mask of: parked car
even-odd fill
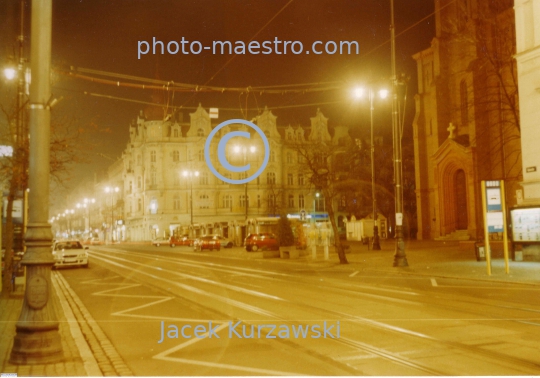
[[[162,245],[169,245],[169,239],[161,237],[158,237],[152,241],[152,245],[158,247]]]
[[[222,248],[232,248],[233,246],[233,242],[226,238],[220,235],[214,235],[213,237],[214,239],[219,241]]]
[[[192,246],[193,244],[194,238],[189,237],[189,235],[185,234],[183,235],[172,235],[169,239],[169,243],[170,247],[181,246],[185,245]]]
[[[54,267],[67,266],[78,266],[89,267],[89,259],[87,251],[88,247],[84,247],[80,242],[75,240],[69,241],[58,241],[53,244],[53,255],[55,263]]]
[[[195,251],[201,251],[205,249],[213,250],[215,249],[219,251],[221,247],[221,244],[219,240],[214,238],[214,236],[208,235],[204,236],[202,236],[196,239],[195,240],[193,244],[194,250]]]
[[[279,243],[275,235],[270,233],[260,233],[258,234],[250,234],[245,240],[245,247],[247,251],[252,251],[254,252],[260,250],[279,250]]]

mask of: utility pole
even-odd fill
[[[16,364],[43,364],[59,362],[63,359],[62,345],[59,330],[59,325],[53,301],[53,289],[51,281],[51,267],[55,264],[51,251],[53,237],[48,217],[49,209],[50,140],[50,73],[52,17],[52,0],[32,0],[31,34],[31,60],[32,78],[29,107],[30,135],[29,188],[29,219],[26,239],[27,251],[21,261],[27,270],[25,295],[20,316],[16,326],[16,332],[9,362]]]
[[[402,175],[401,130],[398,111],[399,110],[398,93],[398,83],[396,69],[395,34],[394,13],[394,0],[391,0],[391,52],[392,96],[392,123],[393,135],[394,169],[395,191],[395,207],[396,217],[395,238],[396,242],[393,267],[407,267],[408,263],[405,252],[405,245],[403,237],[403,198]]]

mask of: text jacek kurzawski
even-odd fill
[[[159,343],[163,342],[165,338],[172,339],[185,338],[183,339],[199,338],[226,338],[251,339],[255,338],[262,339],[299,339],[340,338],[340,321],[330,322],[325,321],[321,324],[261,324],[257,325],[249,324],[245,324],[241,321],[234,322],[229,320],[227,328],[222,322],[213,325],[211,321],[206,324],[201,324],[195,325],[187,324],[180,326],[174,324],[170,324],[166,326],[164,321],[161,321]],[[220,332],[221,336],[217,333],[226,328],[225,332]]]

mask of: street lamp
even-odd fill
[[[67,225],[67,233],[71,238],[72,233],[71,226],[71,215],[74,214],[74,209],[66,209],[64,213],[66,217]]]
[[[402,128],[399,119],[399,105],[397,89],[398,89],[398,80],[396,70],[395,26],[394,21],[394,0],[391,0],[391,23],[390,27],[391,37],[391,63],[392,85],[392,121],[394,156],[394,161],[395,195],[396,199],[395,206],[396,217],[395,238],[396,241],[393,267],[407,267],[408,263],[405,251],[405,245],[403,237],[403,198],[402,175],[402,152],[401,148]]]
[[[84,197],[83,204],[84,202],[84,207],[87,208],[87,214],[88,224],[88,228],[85,224],[85,230],[88,229],[90,232],[90,237],[91,239],[93,235],[90,217],[91,212],[90,211],[90,205],[95,203],[97,201],[93,198],[89,198],[91,199],[85,198]]]
[[[233,151],[237,154],[242,153],[243,155],[244,168],[246,168],[246,172],[248,171],[250,167],[247,163],[247,156],[248,148],[251,153],[255,153],[258,149],[254,146],[241,146],[235,145]],[[246,222],[247,222],[248,216],[248,210],[249,206],[248,197],[248,182],[246,182],[245,185],[245,194],[244,198],[245,204],[245,218]],[[246,179],[247,177],[247,172],[246,174]]]
[[[108,187],[108,185],[105,189],[106,194],[107,193],[111,193],[111,242],[113,242],[114,230],[114,193],[118,193],[120,188],[116,187]]]
[[[377,205],[376,201],[375,178],[375,167],[374,152],[375,148],[374,143],[374,124],[373,120],[374,104],[373,106],[374,93],[372,88],[368,88],[368,94],[370,105],[370,126],[371,162],[372,190],[373,212],[373,220],[374,224],[373,229],[373,239],[372,250],[381,250],[380,244],[377,221]],[[363,98],[365,89],[359,87],[354,90],[354,94],[356,98]],[[385,99],[388,95],[388,90],[382,89],[378,92],[381,99]]]
[[[190,181],[190,225],[193,226],[193,176],[198,177],[200,172],[196,171],[183,171],[182,174],[185,177],[189,177]]]

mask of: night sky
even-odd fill
[[[343,123],[356,130],[366,129],[369,110],[366,104],[355,104],[351,99],[350,88],[357,84],[383,82],[390,77],[390,0],[276,0],[238,1],[132,0],[53,0],[53,36],[52,59],[56,72],[67,72],[70,66],[187,84],[242,88],[313,83],[309,88],[338,87],[324,92],[268,94],[258,90],[219,93],[195,92],[180,92],[168,97],[169,105],[186,107],[184,119],[189,119],[188,113],[200,103],[207,109],[214,106],[221,109],[219,121],[233,118],[252,119],[267,105],[278,118],[278,125],[308,125],[318,106],[329,119],[329,124]],[[143,101],[156,100],[156,93],[151,90],[120,88],[55,74],[53,94],[64,99],[53,111],[76,115],[82,128],[91,122],[111,131],[91,154],[92,163],[85,167],[85,172],[99,172],[112,162],[98,155],[104,154],[113,158],[119,157],[127,142],[129,124],[146,105],[85,95],[86,92]],[[209,51],[186,55],[144,55],[138,60],[138,41],[152,41],[153,37],[165,43],[174,40],[200,41],[202,45],[211,46],[213,40],[243,41],[247,44],[252,39],[260,42],[273,39],[301,41],[306,51],[314,41],[358,41],[360,51],[358,55],[298,54],[236,55],[214,55]],[[419,23],[434,11],[434,0],[395,0],[395,16],[397,40],[397,70],[411,76],[409,92],[409,120],[404,133],[410,133],[413,113],[412,99],[416,91],[416,67],[412,54],[427,48],[434,35],[434,15]],[[14,52],[19,25],[19,0],[5,0],[0,3],[0,61],[4,66]],[[383,130],[390,130],[390,103],[377,105],[376,116]],[[29,56],[29,1],[27,1],[26,38],[25,50]],[[2,83],[0,90],[6,92],[6,84]]]

